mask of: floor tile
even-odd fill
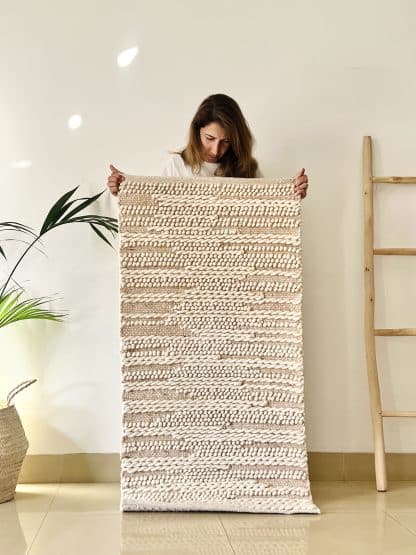
[[[0,504],[0,554],[11,555],[23,555],[30,546],[44,519],[58,488],[58,484],[18,484],[14,499],[8,502]]]
[[[311,487],[314,500],[321,510],[321,515],[273,515],[246,513],[182,512],[120,512],[120,483],[82,484],[20,484],[14,501],[0,505],[0,555],[83,555],[95,553],[102,555],[301,555],[416,555],[416,482],[390,482],[388,492],[378,493],[373,482],[312,482]]]
[[[31,512],[18,512],[15,510],[10,510],[7,512],[3,511],[0,515],[0,553],[3,555],[25,555],[25,554],[33,541],[45,517],[45,513],[41,512],[37,513],[33,511]]]
[[[220,516],[235,553],[239,555],[263,555],[296,553],[298,555],[416,555],[416,537],[385,513],[376,514],[366,513],[329,513],[323,515],[307,517],[294,515],[293,518],[276,515],[256,515],[240,517],[236,515]]]
[[[316,504],[320,509],[322,513],[329,513],[350,512],[385,511],[386,499],[384,494],[373,491],[369,488],[363,489],[355,487],[349,482],[314,482],[311,486],[312,495]]]
[[[59,488],[59,484],[18,484],[14,499],[8,502],[0,504],[0,518],[13,507],[19,512],[46,512],[54,498]]]
[[[59,488],[50,508],[51,512],[59,511],[72,512],[119,511],[120,503],[120,487],[119,483],[109,483],[79,484],[60,484]]]
[[[376,487],[374,482],[348,482],[353,491],[352,499],[361,506],[376,507],[388,511],[393,511],[416,512],[416,482],[406,481],[401,481],[395,482],[391,481],[388,485],[388,492],[377,492]]]
[[[122,555],[146,554],[153,555],[234,555],[231,547],[217,513],[200,513],[124,513],[122,521]]]
[[[390,482],[388,492],[377,492],[374,482],[314,482],[311,486],[312,494],[315,502],[320,508],[322,513],[335,512],[365,512],[369,511],[384,512],[390,510],[416,511],[416,485],[412,482]]]
[[[394,519],[411,532],[416,535],[416,512],[402,512],[404,511],[396,512],[390,512],[389,510],[388,514],[394,518]]]
[[[102,555],[162,554],[205,555],[234,555],[223,528],[217,516],[213,514],[143,513],[97,512],[77,512],[55,511],[48,514],[29,552],[30,555],[81,555],[95,553]]]
[[[114,555],[120,553],[120,542],[121,520],[120,514],[116,512],[64,512],[52,512],[48,513],[28,553],[32,555],[85,555],[89,554]]]

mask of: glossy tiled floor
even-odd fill
[[[271,515],[216,513],[119,513],[119,484],[47,484],[19,485],[14,501],[0,505],[0,555],[96,555],[140,554],[153,555],[273,555],[326,555],[416,555],[416,482],[391,482],[388,493],[377,493],[372,482],[316,482],[311,485],[314,500],[321,510],[321,515]]]

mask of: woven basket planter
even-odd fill
[[[11,404],[13,398],[21,391],[35,382],[37,380],[29,380],[20,384],[11,391],[7,397],[7,402],[5,407],[0,409],[0,503],[4,503],[13,499],[21,467],[29,445],[18,413],[14,405]]]

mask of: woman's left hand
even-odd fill
[[[307,193],[308,185],[308,177],[305,173],[305,169],[303,167],[302,170],[297,173],[295,179],[296,179],[295,186],[295,193],[297,197],[302,199],[306,197]]]

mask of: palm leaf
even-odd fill
[[[85,208],[94,202],[102,195],[104,191],[102,191],[102,192],[87,199],[67,214],[61,219],[61,223],[65,223],[69,221],[72,216],[78,213]],[[84,200],[82,199],[77,199],[80,200]]]
[[[105,237],[102,232],[99,232],[98,227],[102,227],[111,232],[113,237],[118,231],[117,220],[113,218],[96,215],[90,215],[78,216],[79,212],[86,208],[98,199],[105,191],[103,191],[91,197],[76,199],[68,202],[70,198],[76,189],[74,189],[61,197],[50,210],[41,229],[39,236],[58,226],[70,223],[89,223],[97,235],[112,247],[110,242]],[[80,203],[77,205],[68,212],[69,208],[76,203]]]
[[[23,291],[15,289],[0,297],[0,327],[22,320],[29,319],[44,319],[54,321],[61,321],[68,314],[62,313],[58,313],[42,309],[40,306],[45,303],[50,302],[50,298],[45,297],[26,300],[18,302]]]
[[[29,234],[35,237],[36,235],[30,227],[24,225],[17,222],[0,222],[0,232],[3,231],[8,231],[12,230]]]
[[[7,231],[14,231],[31,235],[31,236],[36,237],[36,235],[31,228],[22,224],[15,222],[0,222],[0,232]],[[6,261],[7,259],[4,249],[0,246],[0,253]]]
[[[71,223],[75,222],[84,223],[93,223],[97,225],[102,226],[111,231],[118,232],[118,228],[117,219],[109,217],[93,215],[85,215],[72,218],[64,223]]]
[[[90,223],[91,228],[92,228],[99,237],[103,240],[112,248],[114,248],[108,240],[98,228],[92,223]]]
[[[110,232],[114,238],[118,230],[117,220],[114,218],[96,215],[87,215],[79,216],[79,212],[87,207],[99,198],[105,191],[91,197],[69,200],[74,193],[79,188],[77,186],[60,197],[55,203],[49,211],[42,225],[39,235],[34,234],[27,226],[13,222],[6,222],[0,223],[0,231],[13,229],[17,231],[21,231],[32,234],[35,238],[28,246],[16,263],[7,279],[0,290],[0,300],[4,298],[9,283],[12,278],[15,271],[27,253],[41,238],[44,234],[60,225],[64,225],[68,223],[88,223],[96,234],[109,245],[112,246],[99,228],[102,228]],[[37,307],[31,307],[23,302],[21,314],[24,318],[33,317],[42,317],[50,319],[60,318],[63,315],[48,312],[41,309],[34,310]],[[32,310],[32,316],[27,316],[24,309]],[[0,255],[6,258],[4,250],[0,246]],[[69,211],[70,207],[77,203],[79,204]],[[42,299],[36,299],[37,302],[42,301]]]
[[[82,216],[77,216],[65,221],[61,221],[57,223],[54,227],[71,223],[88,223],[92,228],[95,224],[96,228],[101,227],[110,232],[114,238],[118,230],[117,219],[114,218],[95,215],[84,215]],[[99,234],[100,238],[104,239],[107,243],[111,245],[104,237],[103,233]],[[96,233],[98,230],[93,228]]]
[[[52,207],[48,213],[40,231],[41,236],[54,226],[59,219],[64,214],[68,207],[66,204],[69,199],[78,188],[78,186],[70,191],[64,194]]]
[[[21,243],[28,246],[29,245],[31,245],[31,243],[22,239],[20,239],[9,237],[11,238],[5,238],[3,241],[4,243],[12,241],[16,243]],[[47,254],[41,249],[34,244],[33,243],[33,248],[46,257],[47,257]],[[39,240],[39,243],[43,246],[44,246],[41,240]]]
[[[12,295],[18,290],[16,288],[0,297],[0,314],[4,311],[8,310],[7,309],[7,303],[8,301],[12,303],[13,305],[13,299]],[[21,293],[17,295],[17,299],[18,299]]]

